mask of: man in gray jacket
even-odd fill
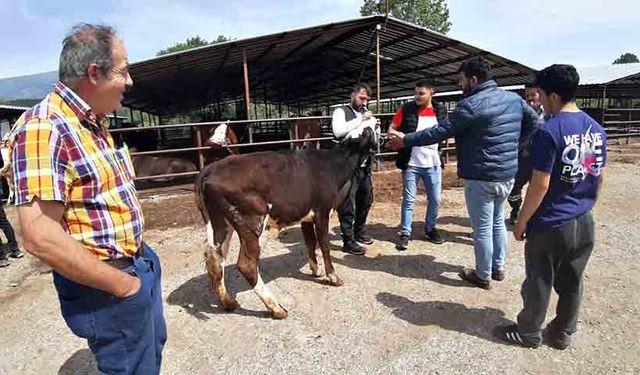
[[[405,135],[401,133],[389,140],[389,146],[393,149],[433,144],[455,136],[459,177],[465,179],[465,198],[474,233],[473,239],[476,258],[476,269],[464,269],[460,274],[461,278],[483,289],[490,289],[490,280],[502,281],[505,277],[504,270],[507,241],[507,234],[504,218],[504,203],[513,186],[517,169],[518,149],[519,142],[528,135],[537,126],[538,117],[535,111],[523,100],[517,94],[500,89],[492,78],[487,64],[480,58],[462,63],[458,71],[458,85],[466,96],[457,106],[448,119],[431,128]]]

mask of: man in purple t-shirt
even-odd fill
[[[550,346],[562,350],[570,345],[572,334],[575,333],[582,292],[582,275],[594,246],[594,223],[591,210],[595,203],[602,181],[602,173],[606,158],[606,137],[604,129],[594,120],[575,105],[575,94],[579,81],[578,74],[573,66],[556,64],[541,70],[536,77],[536,86],[540,88],[541,99],[544,109],[554,116],[545,122],[533,136],[531,147],[532,176],[525,200],[514,230],[516,240],[523,241],[526,233],[525,256],[526,278],[522,287],[523,307],[515,325],[496,327],[496,335],[504,341],[527,347],[537,348],[542,340],[541,328],[546,316],[552,288],[557,292],[559,298],[556,310],[556,317],[548,324],[545,332]]]

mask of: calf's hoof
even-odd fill
[[[344,282],[334,273],[335,274],[331,274],[327,275],[329,280],[330,285],[335,286],[340,286],[344,285]]]
[[[238,302],[234,299],[232,298],[228,298],[230,299],[222,300],[221,303],[223,310],[228,311],[232,311],[236,310],[240,306]]]
[[[324,272],[322,270],[318,269],[314,270],[312,268],[312,273],[313,277],[317,278],[322,277],[324,276]]]
[[[287,318],[288,314],[287,310],[280,306],[280,308],[273,311],[271,311],[272,316],[274,319],[278,319],[278,320]]]

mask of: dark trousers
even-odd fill
[[[341,232],[345,243],[354,240],[354,236],[363,233],[369,211],[373,201],[373,189],[371,179],[372,170],[370,162],[366,166],[357,168],[355,173],[351,181],[351,186],[347,196],[338,210]]]
[[[108,374],[159,374],[163,348],[167,338],[167,334],[163,311],[161,291],[161,270],[159,258],[151,248],[143,244],[141,254],[134,258],[134,264],[122,270],[135,275],[141,280],[141,288],[136,294],[123,299],[114,297],[106,292],[87,287],[69,280],[54,271],[54,283],[58,292],[62,315],[72,332],[78,336],[87,339],[90,349],[95,355],[99,371]]]
[[[512,216],[518,215],[517,214],[523,201],[522,196],[522,191],[524,186],[528,183],[530,179],[532,174],[532,170],[531,161],[529,156],[518,157],[518,170],[515,178],[513,187],[507,199],[512,209],[513,214]]]
[[[18,244],[15,235],[14,230],[11,224],[7,218],[5,213],[4,206],[0,202],[0,228],[3,232],[8,242],[8,247],[5,248],[1,243],[0,239],[0,259],[5,258],[8,251],[13,251],[18,249]]]
[[[577,320],[582,296],[582,276],[594,245],[594,221],[590,211],[552,232],[537,232],[528,234],[525,246],[525,257],[526,279],[522,286],[521,292],[524,304],[522,311],[518,315],[518,330],[523,337],[529,341],[539,343],[541,339],[541,327],[544,321],[549,303],[552,286],[559,298],[556,309],[556,316],[547,328],[561,334],[570,335],[576,331]]]

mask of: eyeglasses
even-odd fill
[[[129,75],[128,65],[123,68],[112,68],[111,72],[115,75],[120,77],[125,78]]]

